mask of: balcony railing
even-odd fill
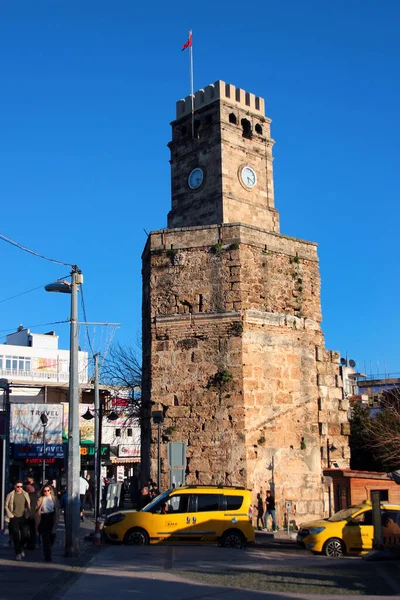
[[[51,372],[32,370],[28,371],[24,371],[9,369],[0,369],[0,378],[6,378],[14,381],[29,382],[38,382],[43,383],[47,381],[65,383],[69,381],[69,373]],[[88,379],[86,370],[79,373],[79,383],[86,383]]]

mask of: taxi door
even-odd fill
[[[214,543],[222,536],[224,528],[224,515],[223,494],[214,493],[208,493],[204,494],[192,494],[186,521],[187,531],[186,539],[191,542]]]
[[[373,533],[372,516],[372,510],[366,510],[349,521],[344,528],[343,533],[343,539],[349,552],[359,552],[372,549],[374,531]]]
[[[190,496],[189,494],[174,494],[168,498],[165,507],[165,514],[162,513],[152,514],[152,520],[153,537],[161,541],[178,541],[183,533],[183,536],[187,528],[187,512]]]

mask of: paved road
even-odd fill
[[[86,600],[91,593],[98,600],[107,599],[118,593],[117,597],[141,598],[146,596],[164,600],[262,600],[301,598],[345,598],[356,595],[372,598],[383,597],[400,598],[400,579],[397,574],[398,565],[368,563],[357,557],[334,560],[324,557],[316,557],[292,547],[275,547],[269,549],[252,547],[245,551],[199,546],[183,546],[130,548],[122,546],[109,546],[92,558],[83,575],[61,596],[62,600]]]
[[[105,546],[99,549],[86,543],[85,553],[78,559],[64,559],[61,531],[51,564],[43,564],[40,549],[28,554],[24,562],[18,563],[14,560],[12,550],[4,546],[0,548],[0,600],[77,600],[129,598],[140,598],[154,597],[160,600],[285,600],[292,598],[307,598],[341,599],[357,595],[366,598],[400,598],[400,570],[397,563],[368,563],[357,557],[348,557],[338,560],[314,556],[289,544],[279,543],[266,539],[264,547],[254,547],[243,550],[224,549],[213,546],[153,546],[138,548],[119,546]],[[85,527],[93,525],[85,521]]]

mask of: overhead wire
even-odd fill
[[[70,319],[60,321],[52,322],[34,325],[29,325],[23,328],[26,329],[33,329],[39,327],[44,327],[50,325],[61,324],[70,323]],[[11,329],[6,329],[0,330],[0,334],[6,332],[6,334],[15,332],[15,327]],[[0,337],[0,339],[6,338],[8,336],[4,335]]]
[[[66,266],[73,268],[74,265],[53,259],[23,246],[17,242],[0,233],[0,239],[26,252],[43,259],[54,263]]]
[[[25,291],[14,295],[10,297],[0,300],[0,303],[4,303],[5,302],[16,298],[29,293],[35,291],[39,289],[43,289],[46,284],[44,284],[39,286]],[[58,278],[57,280],[60,280],[68,278],[71,275],[67,275],[67,276]]]
[[[87,320],[85,303],[84,298],[83,288],[81,285],[80,289],[81,293],[81,304],[84,317],[86,333],[88,341],[89,347],[91,351],[92,356],[94,356],[95,352],[94,352],[92,344],[89,333],[89,328],[87,324]]]

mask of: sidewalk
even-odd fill
[[[13,546],[8,544],[9,535],[0,534],[0,600],[34,600],[51,598],[77,579],[90,559],[99,549],[84,539],[94,530],[94,518],[87,518],[81,523],[80,534],[80,557],[64,557],[65,534],[64,523],[60,522],[55,543],[53,547],[53,559],[51,563],[44,563],[43,554],[41,547],[31,551],[25,550],[25,558],[20,562],[16,562]]]
[[[118,546],[107,546],[105,551],[94,555],[80,577],[59,596],[52,596],[52,600],[86,600],[90,596],[100,600],[107,600],[111,597],[125,598],[146,597],[162,600],[275,600],[301,599],[306,600],[343,600],[357,595],[366,600],[398,599],[397,590],[386,585],[384,579],[372,586],[364,586],[363,581],[367,568],[361,561],[333,562],[328,559],[316,561],[315,557],[304,557],[300,568],[296,556],[284,557],[280,551],[271,550],[264,559],[260,553],[237,552],[215,547],[159,547],[137,548]],[[372,588],[382,588],[382,595],[366,594]],[[380,565],[371,576],[381,580]],[[318,567],[321,563],[325,567],[322,573]],[[235,582],[235,574],[239,579]]]

